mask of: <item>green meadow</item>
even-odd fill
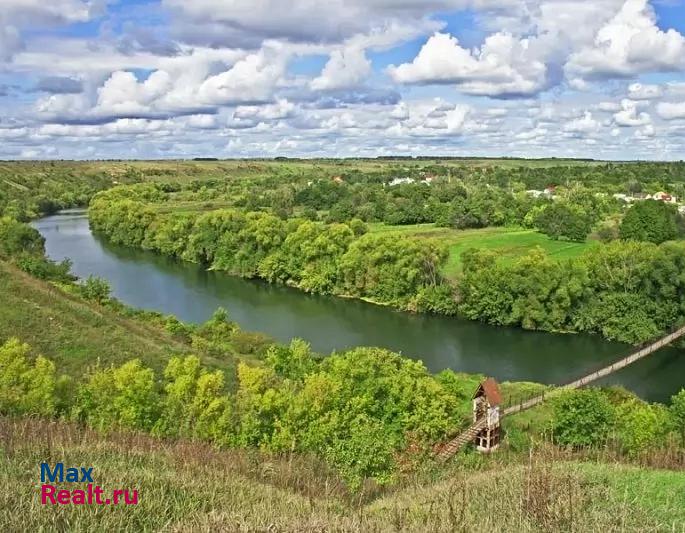
[[[542,248],[549,255],[560,260],[569,259],[579,255],[594,243],[590,242],[580,243],[554,240],[535,230],[518,228],[494,227],[478,229],[459,230],[448,228],[439,228],[432,224],[422,224],[407,226],[389,226],[381,224],[371,224],[372,232],[397,234],[398,236],[419,237],[438,240],[447,244],[449,248],[449,257],[444,269],[444,274],[449,277],[454,277],[461,271],[461,256],[463,252],[471,248],[486,249],[496,252],[503,261],[512,261],[530,252],[537,247]]]

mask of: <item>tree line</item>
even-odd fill
[[[126,193],[115,189],[112,193],[100,193],[92,202],[89,211],[89,220],[94,231],[104,234],[114,243],[144,248],[240,276],[288,284],[313,293],[343,295],[369,299],[403,309],[431,310],[433,306],[447,307],[433,301],[442,294],[437,289],[443,284],[440,269],[447,257],[447,247],[436,242],[416,239],[403,239],[367,233],[366,225],[358,220],[337,224],[325,224],[304,219],[284,220],[269,213],[244,211],[236,209],[220,209],[201,214],[158,211],[140,201],[122,197]]]
[[[358,220],[329,224],[296,218],[285,220],[270,213],[223,209],[202,213],[166,212],[134,199],[136,192],[121,188],[99,194],[92,203],[89,214],[93,229],[104,234],[115,243],[141,247],[246,277],[288,284],[313,293],[353,296],[409,310],[460,316],[497,325],[520,326],[526,329],[598,333],[609,339],[638,344],[660,335],[685,317],[685,243],[677,241],[658,244],[629,240],[593,246],[577,258],[560,262],[539,249],[513,261],[502,261],[493,251],[471,250],[464,253],[462,272],[454,283],[440,275],[448,254],[444,245],[434,240],[367,233],[365,224]],[[673,225],[656,225],[653,211],[672,217],[673,209],[659,202],[643,202],[632,208],[638,215],[629,217],[621,227],[623,232],[647,227],[659,243]],[[645,224],[641,211],[648,213]]]
[[[432,377],[421,363],[379,348],[357,348],[321,359],[315,358],[306,342],[295,339],[289,346],[275,345],[268,349],[262,365],[238,364],[235,388],[229,390],[224,371],[206,369],[196,356],[172,357],[160,376],[135,358],[119,366],[93,367],[76,379],[59,375],[53,362],[41,356],[34,357],[29,346],[13,338],[0,347],[0,414],[54,417],[78,421],[99,431],[129,430],[144,431],[160,437],[206,441],[223,448],[242,447],[277,453],[311,453],[325,459],[356,490],[368,477],[383,485],[394,480],[402,465],[419,464],[429,458],[431,447],[451,432],[468,424],[471,395],[477,384],[477,376],[466,378],[448,370]],[[685,436],[685,389],[673,398],[671,407],[646,403],[626,392],[591,389],[564,393],[553,403],[553,417],[542,430],[552,429],[556,443],[577,448],[604,445],[610,442],[629,456],[671,444],[681,447]],[[205,330],[226,323],[221,315],[205,325]]]
[[[463,273],[458,285],[459,311],[467,318],[481,320],[492,324],[521,326],[525,328],[552,331],[573,331],[599,333],[608,339],[638,344],[657,337],[685,319],[685,242],[669,242],[659,245],[643,242],[618,241],[603,245],[596,245],[572,260],[556,261],[539,249],[510,263],[501,262],[493,251],[471,250],[463,254]]]
[[[448,432],[465,424],[470,406],[471,387],[475,388],[476,379],[465,380],[450,371],[432,377],[422,364],[385,350],[374,348],[359,348],[317,360],[305,342],[296,339],[288,346],[271,346],[262,365],[238,364],[236,388],[229,390],[224,371],[206,369],[196,356],[171,357],[161,376],[135,359],[115,367],[93,367],[78,379],[58,375],[54,363],[42,356],[33,357],[29,346],[13,338],[0,347],[0,413],[6,415],[27,415],[64,418],[81,422],[99,431],[125,429],[142,431],[163,437],[208,441],[220,447],[243,447],[278,453],[289,452],[311,453],[320,456],[337,469],[354,489],[367,477],[386,484],[396,474],[400,457],[411,445],[417,460]]]

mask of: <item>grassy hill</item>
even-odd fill
[[[7,531],[342,531],[358,532],[413,531],[635,531],[682,531],[685,526],[685,473],[567,459],[560,453],[537,452],[524,462],[514,461],[504,453],[491,456],[463,455],[445,469],[408,475],[400,486],[383,492],[370,486],[362,495],[350,496],[335,476],[314,459],[298,456],[271,456],[241,451],[216,451],[204,445],[187,442],[166,442],[135,434],[115,433],[106,438],[71,424],[0,418],[0,485],[0,522]],[[93,467],[93,481],[109,493],[117,488],[139,490],[139,505],[81,506],[41,506],[39,464],[44,461]]]
[[[87,367],[99,362],[101,366],[118,365],[135,358],[157,371],[161,371],[171,356],[197,353],[208,367],[224,369],[230,377],[234,368],[234,358],[229,354],[206,353],[194,346],[189,340],[173,335],[161,326],[163,321],[144,320],[139,317],[129,317],[110,308],[89,302],[54,285],[29,276],[6,262],[0,262],[0,344],[11,337],[16,337],[28,344],[37,352],[53,360],[61,372],[79,377]],[[244,332],[236,332],[258,346],[268,341],[263,335]],[[251,353],[240,353],[241,349],[235,349],[236,354],[250,360]]]

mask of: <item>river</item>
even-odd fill
[[[447,317],[405,313],[359,301],[306,294],[298,290],[239,278],[216,272],[209,272],[194,264],[181,262],[149,252],[112,245],[91,233],[85,211],[69,210],[37,221],[32,224],[45,238],[47,255],[54,260],[71,259],[73,272],[82,279],[91,274],[109,280],[114,297],[129,305],[175,315],[186,322],[203,322],[221,305],[243,329],[263,332],[280,341],[287,342],[295,336],[309,341],[315,351],[324,353],[356,346],[381,346],[423,361],[430,371],[437,372],[448,367],[457,371],[485,373],[501,380],[534,381],[552,384],[565,383],[629,352],[632,347],[606,341],[596,336],[530,332],[515,328],[503,328]],[[609,378],[604,383],[620,383],[650,401],[665,401],[685,385],[685,350],[667,348]]]

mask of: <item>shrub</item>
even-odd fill
[[[230,442],[231,434],[231,404],[225,392],[224,375],[220,370],[210,372],[201,367],[200,361],[195,355],[184,358],[172,357],[164,372],[165,378],[164,390],[165,394],[162,404],[162,414],[154,429],[157,434],[201,439],[226,444]]]
[[[119,367],[94,371],[79,389],[73,415],[76,419],[83,420],[96,429],[107,430],[119,427],[133,429],[150,430],[157,420],[159,409],[159,396],[155,386],[154,374],[151,369],[143,367],[139,360],[132,360]]]
[[[674,421],[669,411],[665,406],[656,404],[649,404],[637,399],[633,399],[620,405],[617,409],[617,438],[624,452],[630,455],[635,455],[648,449],[662,446],[667,436],[675,427]]]
[[[678,394],[672,397],[671,402],[671,411],[676,425],[680,431],[684,438],[685,436],[685,389],[682,389]]]
[[[276,373],[283,377],[298,380],[303,380],[305,376],[316,368],[316,364],[312,357],[310,345],[301,339],[293,339],[288,347],[278,345],[274,345],[268,349],[265,359],[267,363],[273,368]]]
[[[583,389],[579,390],[566,392],[554,402],[553,434],[555,441],[561,445],[575,447],[593,446],[601,443],[606,439],[615,420],[615,410],[604,393],[597,389]]]
[[[56,380],[54,363],[39,355],[32,364],[29,358],[30,350],[29,345],[20,343],[17,339],[10,339],[4,345],[0,346],[0,412],[7,414],[24,414],[49,416],[55,413],[55,394]]]
[[[109,300],[111,289],[109,284],[106,280],[90,275],[80,286],[80,292],[83,297],[88,300],[94,301],[100,304],[104,304]]]
[[[71,264],[70,260],[68,259],[58,263],[52,261],[42,256],[23,252],[15,258],[16,265],[23,271],[35,277],[40,279],[65,283],[70,283],[75,280],[74,276],[70,274]]]
[[[28,225],[8,217],[0,217],[0,256],[9,257],[24,252],[42,255],[44,252],[44,240],[38,231]]]
[[[456,315],[458,310],[458,304],[453,287],[447,283],[434,286],[427,286],[420,289],[417,295],[416,302],[416,312],[428,312],[447,315]]]

